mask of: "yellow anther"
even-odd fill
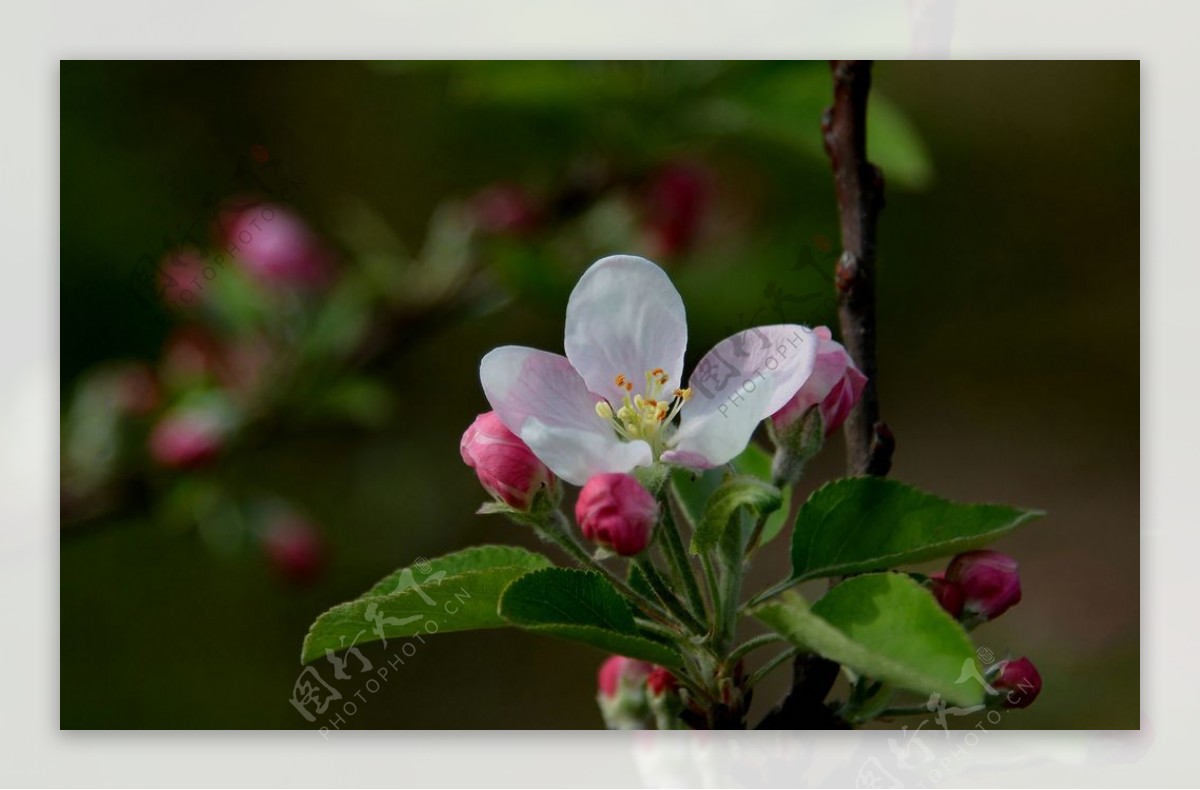
[[[598,416],[606,420],[611,420],[614,415],[611,405],[606,401],[601,400],[596,403],[595,410]]]
[[[679,388],[674,391],[674,396],[681,399],[686,402],[692,398],[692,392],[690,388]]]
[[[619,374],[615,377],[614,384],[619,388],[623,388],[630,389],[626,386],[627,384],[627,380],[624,374]]]

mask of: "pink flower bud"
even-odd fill
[[[776,430],[781,433],[799,421],[813,408],[817,408],[822,418],[825,437],[829,436],[841,426],[862,395],[867,379],[856,367],[842,345],[833,340],[831,331],[824,326],[813,329],[819,344],[817,358],[811,375],[794,397],[771,418]]]
[[[302,219],[282,206],[267,204],[256,204],[243,209],[236,217],[227,230],[224,240],[228,250],[253,274],[266,281],[283,284],[322,285],[328,278],[332,268],[332,255]]]
[[[939,572],[931,575],[931,591],[941,606],[956,619],[962,614],[964,603],[964,594],[960,586],[945,579],[944,573]]]
[[[599,694],[606,698],[615,698],[621,691],[623,685],[631,689],[640,689],[644,684],[654,668],[654,666],[646,662],[617,655],[613,655],[602,664],[598,672],[598,686]]]
[[[325,552],[318,530],[308,520],[291,513],[273,517],[267,524],[262,537],[263,549],[273,569],[288,581],[299,584],[311,583],[319,576],[324,564]]]
[[[650,663],[615,655],[605,661],[598,671],[598,691],[596,699],[606,725],[610,729],[644,729],[649,725],[653,717],[647,692],[647,679],[654,667]]]
[[[192,247],[184,246],[173,250],[164,255],[160,261],[156,270],[157,287],[159,296],[165,307],[171,310],[186,310],[196,307],[204,301],[210,292],[210,281],[215,278],[218,269],[210,264],[199,251]]]
[[[480,228],[490,233],[519,235],[529,232],[536,226],[538,219],[538,212],[531,199],[520,187],[509,184],[496,184],[482,190],[469,201],[469,208]]]
[[[623,556],[633,556],[643,551],[648,543],[658,516],[658,506],[653,496],[632,476],[624,473],[596,474],[588,480],[581,491],[575,507],[576,518],[586,538]]]
[[[1017,562],[1009,556],[996,551],[979,550],[958,555],[951,562],[945,574],[946,580],[960,587],[964,598],[963,609],[965,613],[981,620],[994,619],[1022,600]]]
[[[464,462],[475,471],[482,486],[491,494],[517,510],[528,510],[536,494],[543,489],[553,489],[556,480],[548,468],[537,458],[524,442],[506,427],[495,412],[487,412],[479,415],[463,435],[460,444],[460,452]]]
[[[999,663],[991,683],[1004,696],[1003,705],[1009,708],[1024,708],[1032,704],[1040,693],[1043,681],[1034,665],[1028,658],[1022,657],[1015,660],[1006,660]]]
[[[672,673],[663,667],[655,665],[651,671],[647,679],[647,687],[652,696],[658,696],[675,691],[678,687],[678,681]]]
[[[149,438],[149,450],[152,458],[162,466],[170,468],[183,468],[199,466],[209,462],[215,458],[224,446],[225,425],[221,417],[196,410],[168,414],[155,425]]]

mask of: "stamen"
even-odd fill
[[[595,408],[597,415],[606,420],[612,420],[614,415],[611,405],[607,401],[601,400],[596,403]]]

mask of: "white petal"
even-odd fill
[[[688,379],[693,398],[681,409],[681,425],[673,440],[673,449],[662,456],[664,460],[699,468],[717,466],[727,462],[744,450],[759,422],[776,412],[794,396],[813,371],[820,338],[811,329],[798,325],[774,325],[747,330],[722,341],[703,357]]]
[[[583,275],[570,296],[566,315],[565,348],[568,359],[579,372],[590,390],[617,404],[626,393],[613,382],[619,373],[633,381],[635,395],[644,389],[646,372],[660,368],[669,376],[669,387],[680,386],[687,337],[685,310],[681,297],[662,269],[646,259],[632,256],[610,256],[596,262]]]
[[[610,424],[595,413],[595,404],[601,399],[588,390],[583,380],[565,357],[525,347],[505,346],[489,352],[481,361],[480,378],[487,399],[504,424],[524,441],[539,459],[561,478],[574,485],[582,485],[594,474],[608,472],[626,472],[652,461],[651,447],[644,441],[624,442],[617,437]]]

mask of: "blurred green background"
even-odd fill
[[[509,342],[560,351],[566,295],[584,267],[609,252],[645,254],[668,268],[690,312],[689,365],[718,339],[755,322],[834,323],[828,284],[838,243],[835,202],[818,126],[830,93],[826,63],[466,63],[462,64],[63,62],[61,72],[61,368],[64,484],[61,550],[61,727],[66,728],[311,728],[290,704],[303,634],[320,611],[357,595],[394,568],[476,543],[535,543],[503,518],[473,515],[485,496],[458,456],[458,437],[486,404],[476,378],[478,361],[489,348]],[[1046,683],[1039,701],[1001,726],[1033,728],[1137,728],[1139,720],[1139,72],[1137,63],[877,63],[869,145],[888,182],[879,251],[879,384],[883,414],[898,438],[893,476],[950,498],[1044,508],[1050,515],[996,545],[1021,561],[1024,601],[974,634],[980,646],[1033,658]],[[384,728],[590,728],[602,725],[593,700],[599,652],[507,629],[432,638],[360,704],[346,726]],[[213,207],[232,195],[287,206],[321,239],[335,276],[302,290],[263,285],[227,261],[202,308],[163,305],[145,286],[145,266],[183,247],[220,255]],[[186,323],[229,345],[266,336],[267,384],[245,392],[226,382],[165,385],[152,415],[109,424],[88,385],[111,359],[141,360],[164,377],[165,344]],[[171,470],[149,461],[143,445],[157,415],[224,385],[235,393],[236,428],[215,463]],[[314,530],[300,556],[273,553],[263,525],[284,511]],[[805,489],[840,474],[843,452],[835,440],[812,466]],[[783,540],[756,564],[757,585],[783,577],[788,561]],[[784,691],[784,671],[759,689],[754,719]],[[390,653],[372,645],[363,654],[381,665]]]

